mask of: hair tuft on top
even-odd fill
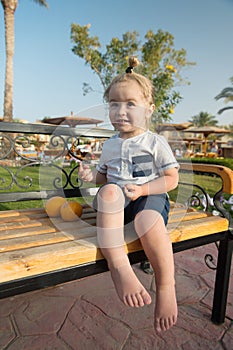
[[[140,64],[139,60],[136,58],[138,57],[132,56],[130,57],[129,57],[128,61],[129,67],[135,68],[136,67]]]

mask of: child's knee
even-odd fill
[[[98,203],[98,210],[102,211],[103,209],[108,210],[109,206],[113,207],[117,210],[125,208],[124,207],[125,200],[124,195],[121,189],[118,185],[114,184],[107,184],[102,187],[99,191],[97,199]]]
[[[140,237],[146,234],[146,233],[153,232],[153,234],[164,232],[166,232],[166,228],[162,215],[158,212],[154,210],[145,210],[140,212],[136,215],[134,223],[135,225],[135,230],[137,233],[139,237]]]
[[[104,185],[99,191],[99,192],[98,196],[102,198],[103,200],[116,201],[119,197],[119,195],[121,190],[119,186],[114,184],[106,184],[108,185]]]

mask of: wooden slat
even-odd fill
[[[47,225],[51,224],[51,222],[49,218],[48,217],[37,220],[17,221],[8,222],[2,223],[0,223],[0,240],[2,235],[4,237],[6,233],[10,233],[10,231],[12,231],[16,230],[17,233],[19,229],[22,229],[30,228]],[[1,218],[0,221],[1,222]]]
[[[78,228],[83,224],[87,225],[95,225],[96,223],[96,212],[94,215],[89,217],[85,218],[85,216],[82,216],[81,219],[73,222],[64,222],[63,220],[55,218],[52,220],[51,221],[54,226],[59,227],[59,229],[64,227],[64,228],[68,227],[67,228],[75,226]]]
[[[0,254],[0,265],[1,269],[0,276],[0,282],[7,281],[46,272],[69,267],[102,258],[101,254],[94,244],[88,243],[85,239],[84,243],[81,239],[80,243],[74,242],[67,242],[34,248],[30,248],[26,250],[19,250],[14,253],[4,253]]]
[[[229,223],[227,219],[216,216],[207,216],[207,217],[195,219],[196,220],[182,221],[177,227],[175,223],[168,225],[168,230],[170,238],[172,242],[177,242],[193,238],[214,234],[214,233],[226,231],[228,228]]]
[[[194,220],[200,218],[205,218],[209,215],[207,213],[203,212],[193,211],[195,212],[179,212],[171,213],[174,215],[169,215],[168,224],[168,225],[172,223],[177,223],[181,221],[185,221]]]
[[[62,233],[75,240],[86,239],[90,237],[96,237],[96,227],[94,226],[89,226],[85,228],[84,227],[81,229],[77,231],[78,230],[70,230],[62,231]]]
[[[25,215],[27,214],[31,215],[33,214],[37,214],[44,213],[44,209],[42,208],[33,208],[29,209],[25,209],[13,210],[0,211],[0,219],[6,217],[6,218],[10,216],[19,216],[23,214]]]
[[[58,231],[54,226],[50,225],[45,225],[41,226],[36,226],[18,229],[11,230],[4,232],[0,232],[0,248],[1,250],[2,242],[2,241],[11,239],[19,237],[28,237],[37,235],[41,235],[45,233],[54,233]]]
[[[69,236],[59,232],[55,232],[52,234],[48,234],[48,233],[41,235],[36,235],[28,237],[21,237],[12,239],[5,241],[1,241],[1,246],[0,251],[3,252],[10,251],[14,251],[22,249],[28,249],[28,248],[41,246],[58,243],[71,240],[71,239],[67,237]]]
[[[46,218],[47,216],[47,215],[44,210],[43,212],[39,213],[25,214],[21,213],[20,215],[16,214],[17,215],[11,215],[11,214],[8,216],[0,217],[0,221],[1,223],[14,222],[28,221],[33,219]],[[10,210],[9,211],[10,213]]]

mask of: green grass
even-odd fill
[[[67,184],[67,178],[63,172],[58,168],[51,166],[30,166],[22,168],[10,167],[8,171],[0,166],[0,195],[5,192],[27,192],[43,190],[50,190],[54,189],[54,181],[59,188],[62,188],[62,186],[66,186],[66,188],[72,188],[71,184]],[[36,207],[36,208],[40,208],[44,206],[44,200],[32,200],[30,201],[10,202],[0,203],[0,210],[19,209],[24,209]],[[78,185],[76,181],[77,175],[77,170],[72,177],[72,183],[76,186]],[[74,199],[81,203],[85,202],[83,198],[69,198]],[[12,182],[12,177],[10,173],[11,171],[16,181]],[[66,168],[65,170],[69,173],[73,168]],[[84,186],[89,188],[90,184],[85,183]]]
[[[191,175],[187,173],[180,173],[179,180],[179,182],[184,182],[192,185],[198,185],[203,188],[204,188],[206,192],[211,196],[209,197],[213,197],[216,192],[221,189],[221,185],[222,183],[220,178],[216,176],[200,175],[196,175],[198,174]],[[178,188],[170,192],[169,194],[172,200],[174,200],[178,197],[180,197],[183,192],[184,196],[183,197],[187,199],[187,193],[190,193],[190,186],[187,186],[180,184]],[[199,192],[200,194],[200,190],[194,186],[193,189],[192,193]]]
[[[212,164],[223,166],[225,166],[233,170],[233,159],[229,158],[192,158],[192,163]],[[187,160],[186,158],[182,158],[181,160],[180,158],[180,162],[187,162]],[[189,159],[188,162],[190,161]]]
[[[43,208],[44,206],[43,201],[39,200],[34,200],[32,201],[12,202],[0,203],[0,211],[11,210],[15,210],[33,208]]]

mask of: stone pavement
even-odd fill
[[[168,331],[157,335],[153,329],[153,314],[155,294],[155,287],[153,277],[142,272],[137,264],[134,268],[137,275],[150,292],[153,299],[153,304],[142,308],[133,308],[125,307],[117,298],[109,272],[68,283],[59,286],[24,294],[9,298],[0,300],[0,350],[156,350],[199,350],[233,350],[233,281],[231,280],[227,311],[227,317],[224,324],[216,326],[210,321],[214,279],[215,272],[207,268],[203,260],[206,253],[215,253],[216,248],[214,244],[175,254],[177,294],[179,307],[179,315],[177,325]]]

